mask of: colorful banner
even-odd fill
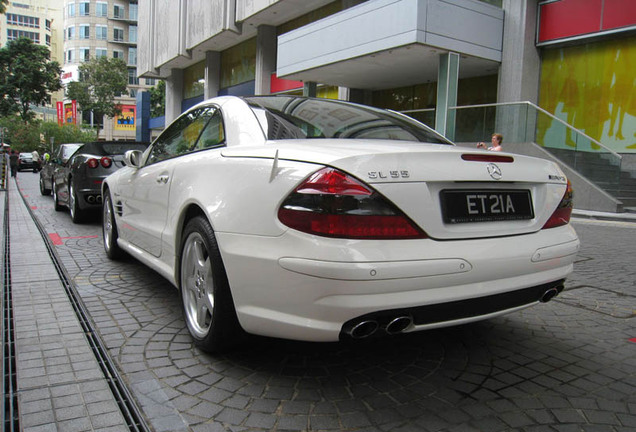
[[[61,126],[64,124],[64,105],[62,101],[57,101],[56,105],[57,111],[57,117],[58,125]]]
[[[64,123],[67,125],[75,124],[76,120],[76,118],[74,115],[73,104],[71,103],[65,103],[64,106]]]
[[[123,105],[121,114],[114,117],[114,130],[126,130],[135,131],[136,129],[135,125],[136,115],[136,105]]]

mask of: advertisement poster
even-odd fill
[[[76,101],[72,101],[71,103],[65,103],[64,106],[64,123],[68,125],[72,125],[71,124],[75,125],[76,124],[76,120],[77,110]]]
[[[114,129],[119,130],[128,130],[135,131],[136,105],[123,105],[121,114],[114,117]]]

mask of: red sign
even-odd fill
[[[636,26],[636,2],[632,0],[559,0],[551,2],[547,2],[539,4],[539,26],[538,43],[554,41],[561,39],[587,35],[591,36],[597,33],[624,28],[627,30]]]
[[[64,109],[63,102],[59,100],[56,104],[58,125],[62,126],[64,123]]]
[[[276,74],[272,74],[270,82],[270,92],[275,93],[303,88],[303,81],[298,81],[282,79],[278,78]]]
[[[76,125],[77,125],[77,102],[76,100],[72,100],[72,110],[73,124]]]

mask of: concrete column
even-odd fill
[[[276,26],[260,25],[257,30],[257,43],[256,54],[255,77],[255,95],[267,95],[271,93],[271,76],[276,70],[277,41]]]
[[[183,99],[183,70],[179,69],[172,69],[170,77],[166,79],[166,90],[165,113],[165,124],[167,125],[175,119],[181,114],[181,106]]]
[[[220,88],[220,53],[215,51],[207,51],[205,61],[205,73],[204,77],[205,81],[204,94],[204,99],[208,99],[217,96]]]
[[[435,123],[435,130],[450,139],[454,139],[455,123],[455,111],[449,111],[448,108],[456,106],[457,102],[458,75],[459,71],[459,54],[450,52],[439,56],[436,114]]]
[[[135,136],[136,141],[146,142],[150,142],[150,131],[149,127],[150,113],[150,93],[147,91],[141,91],[137,93],[136,100],[136,138]]]
[[[315,82],[304,82],[303,87],[303,96],[308,97],[316,97],[317,93],[317,83]]]
[[[498,92],[498,102],[508,102],[529,101],[534,103],[538,102],[540,72],[540,56],[535,44],[537,16],[537,0],[503,0],[503,7],[505,14],[504,25],[502,61],[499,75]]]
[[[338,99],[344,101],[349,101],[350,95],[350,89],[347,87],[338,87]]]

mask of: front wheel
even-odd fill
[[[199,216],[188,222],[183,235],[180,264],[180,284],[185,320],[189,331],[196,345],[204,351],[213,352],[219,352],[228,348],[235,343],[241,331],[236,314],[226,274],[212,228],[207,220],[203,217]]]
[[[102,208],[103,212],[102,225],[104,249],[108,257],[113,260],[120,259],[124,253],[117,243],[118,234],[112,202],[109,190],[104,190],[103,206]]]

